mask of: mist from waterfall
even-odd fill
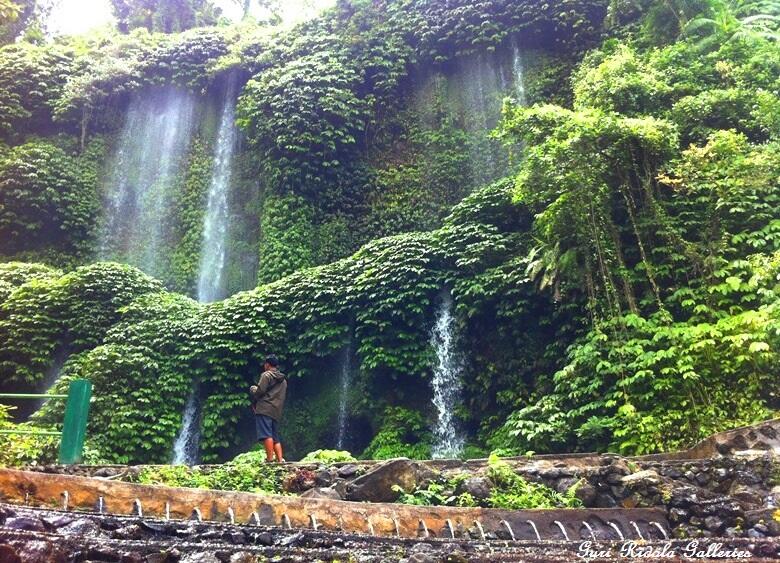
[[[351,388],[352,376],[352,341],[346,346],[342,355],[340,370],[339,393],[338,424],[338,430],[336,447],[340,450],[344,450],[347,435],[349,412],[349,393]]]
[[[113,159],[112,172],[107,188],[107,201],[100,243],[100,258],[104,260],[116,260],[139,267],[148,274],[158,276],[165,268],[163,260],[168,258],[165,248],[166,221],[174,196],[174,183],[183,176],[183,166],[194,128],[195,98],[191,93],[173,87],[139,93],[130,102]]]
[[[462,395],[464,363],[462,355],[458,348],[458,340],[453,298],[449,290],[442,293],[441,302],[437,311],[435,323],[431,333],[430,343],[436,354],[437,363],[434,367],[432,383],[433,391],[433,402],[436,412],[436,421],[434,427],[434,443],[432,449],[432,458],[456,458],[462,455],[465,445],[465,439],[454,417],[454,411],[462,403]]]
[[[200,392],[198,386],[194,385],[191,390],[185,404],[182,419],[182,427],[174,442],[172,463],[176,465],[194,465],[198,463],[199,459],[200,439],[201,435],[200,422],[200,417],[202,408]]]
[[[475,186],[489,183],[507,175],[510,170],[510,164],[505,147],[490,135],[499,123],[504,99],[510,97],[523,106],[527,100],[524,81],[523,51],[514,38],[495,51],[475,53],[454,59],[442,72],[420,77],[419,86],[415,94],[415,108],[426,126],[435,127],[437,113],[443,103],[445,108],[468,134],[467,146],[469,166]]]
[[[228,80],[224,98],[216,144],[213,170],[210,184],[204,221],[197,289],[198,302],[207,303],[222,299],[226,296],[224,275],[226,260],[229,214],[229,194],[232,175],[232,165],[238,134],[235,122],[236,112],[236,78],[232,75]]]

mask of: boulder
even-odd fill
[[[317,487],[329,487],[334,483],[335,479],[334,475],[326,468],[319,468],[315,473],[315,483]]]
[[[82,518],[73,521],[62,527],[58,531],[59,533],[67,535],[82,536],[89,536],[93,537],[101,535],[101,531],[98,525],[93,520]]]
[[[560,493],[566,493],[570,488],[578,483],[580,479],[573,477],[569,477],[560,479],[554,486],[555,490]]]
[[[728,492],[729,496],[736,500],[746,509],[762,507],[763,502],[763,498],[753,487],[739,483],[734,482]]]
[[[300,545],[305,541],[305,537],[303,533],[297,532],[280,540],[278,545],[282,547],[296,547]]]
[[[336,489],[329,487],[316,487],[306,491],[300,495],[303,498],[309,498],[333,500],[343,500],[342,497]]]
[[[112,531],[112,537],[117,539],[128,540],[139,540],[144,538],[144,533],[139,525],[135,524],[129,524]]]
[[[704,524],[707,529],[712,532],[718,532],[723,526],[724,522],[719,518],[715,516],[709,516],[704,519]]]
[[[620,483],[624,486],[634,489],[639,487],[656,486],[660,484],[662,480],[658,472],[652,469],[647,469],[623,476],[620,480]]]
[[[173,555],[171,551],[162,551],[158,553],[154,553],[147,555],[145,559],[145,563],[174,563],[178,561],[180,557]]]
[[[359,469],[357,465],[353,464],[348,464],[338,468],[337,475],[342,478],[349,478],[353,477],[357,474]]]
[[[493,485],[488,478],[476,476],[478,477],[470,477],[459,484],[456,490],[457,494],[467,493],[476,499],[481,500],[487,499],[493,490]]]
[[[254,542],[259,545],[268,546],[273,545],[274,541],[273,535],[269,532],[262,532],[254,535]]]
[[[52,528],[57,529],[66,526],[72,522],[73,522],[74,518],[65,514],[56,514],[49,517],[44,517],[43,520],[46,525]]]
[[[65,542],[54,542],[43,540],[24,540],[23,544],[15,546],[17,552],[22,558],[22,563],[65,563],[65,561],[70,561],[74,546],[69,545]],[[13,561],[13,556],[10,560]]]
[[[7,519],[4,525],[7,528],[11,529],[38,532],[45,532],[46,530],[44,523],[38,518],[23,516],[19,516],[15,517],[11,517]]]
[[[361,502],[394,502],[400,493],[392,489],[398,487],[406,492],[412,492],[420,481],[421,465],[408,459],[400,458],[387,461],[376,466],[363,475],[356,478],[347,485],[347,500]]]
[[[755,510],[747,512],[745,516],[745,521],[746,527],[752,527],[768,536],[776,537],[780,535],[780,522],[776,518],[776,508],[762,508],[764,509]]]
[[[592,484],[582,479],[575,491],[575,496],[582,502],[584,507],[591,507],[595,504],[597,496],[597,490]]]

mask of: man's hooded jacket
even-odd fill
[[[270,417],[277,421],[281,419],[284,404],[286,396],[287,385],[286,376],[276,368],[271,369],[262,373],[258,382],[256,392],[250,393],[251,397],[254,402],[253,409],[256,415],[265,415]]]

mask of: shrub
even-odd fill
[[[29,465],[47,464],[56,462],[60,438],[53,436],[41,436],[17,434],[0,434],[0,466],[11,467],[18,467]],[[10,421],[10,412],[15,408],[0,404],[0,430],[52,430],[52,427],[44,427],[27,424],[15,424]]]
[[[320,449],[309,453],[304,457],[302,458],[301,462],[316,462],[328,464],[357,461],[350,452],[346,451],[330,450],[324,450]]]

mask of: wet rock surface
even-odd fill
[[[423,538],[419,540],[319,532],[312,530],[285,530],[277,528],[182,521],[173,522],[95,515],[79,515],[74,518],[55,511],[13,507],[19,518],[50,523],[46,532],[0,527],[0,560],[4,563],[64,563],[74,561],[97,561],[131,563],[251,563],[270,560],[278,562],[345,561],[372,563],[397,561],[423,563],[502,561],[574,561],[582,548],[580,541],[472,541]],[[750,554],[752,561],[780,559],[780,544],[766,538],[734,538],[723,540],[701,540],[699,549],[707,549],[711,542],[721,550],[731,549]],[[615,561],[622,546],[621,542],[600,542],[597,549],[610,552],[610,556],[592,558],[593,561]],[[671,548],[683,552],[690,543],[678,540],[670,543]],[[662,542],[641,542],[644,547],[662,548]],[[90,535],[81,535],[81,531],[89,531]]]

